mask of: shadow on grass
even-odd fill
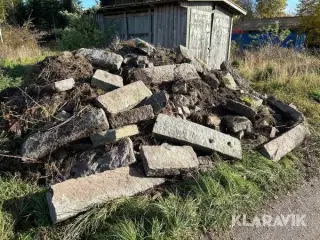
[[[16,233],[28,231],[32,228],[44,227],[50,225],[51,223],[50,219],[49,212],[46,200],[46,190],[26,195],[22,197],[16,198],[12,198],[3,202],[2,211],[9,213],[14,221],[14,228]]]

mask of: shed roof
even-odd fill
[[[103,5],[102,6],[98,11],[102,12],[103,10],[114,9],[132,7],[146,6],[148,5],[161,4],[173,2],[215,2],[223,4],[228,9],[235,14],[241,14],[246,15],[247,11],[242,8],[241,7],[230,0],[105,0]]]
[[[299,17],[280,17],[276,18],[270,18],[256,19],[246,20],[241,22],[237,24],[235,24],[234,29],[238,30],[247,31],[258,31],[264,28],[265,27],[272,25],[279,24],[279,28],[282,30],[287,29],[291,30],[295,30],[299,29],[300,23],[300,21]]]

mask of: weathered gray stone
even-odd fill
[[[70,79],[67,79],[60,81],[54,83],[54,88],[57,92],[61,92],[70,90],[74,88],[75,84],[75,80],[72,78],[68,78]]]
[[[71,175],[75,178],[98,173],[103,172],[107,170],[111,170],[122,167],[127,166],[137,161],[136,160],[133,148],[133,144],[130,138],[125,138],[112,145],[111,150],[106,146],[85,152],[80,154],[80,156],[76,156],[76,164],[72,167]]]
[[[121,87],[123,87],[123,78],[120,76],[112,74],[102,70],[97,70],[94,75],[91,81],[91,85],[94,87],[96,87],[106,91],[111,91]]]
[[[296,109],[281,101],[272,96],[268,98],[267,101],[270,105],[274,107],[287,117],[297,122],[302,122],[304,118],[302,113],[297,110]]]
[[[172,100],[176,106],[181,106],[179,107],[193,105],[188,97],[185,96],[180,94],[175,94],[177,95],[173,95],[173,99]]]
[[[293,150],[301,144],[306,138],[310,136],[310,132],[308,128],[307,123],[301,123],[287,132],[278,137],[263,145],[260,151],[265,157],[274,161],[278,161],[287,154]]]
[[[139,38],[136,38],[129,41],[133,41],[135,44],[136,49],[142,53],[148,55],[149,57],[152,53],[156,52],[156,48],[149,43]]]
[[[213,152],[215,151],[229,157],[240,159],[242,158],[242,150],[240,141],[238,139],[203,126],[186,120],[182,120],[171,116],[160,114],[157,119],[153,131],[154,136],[159,138],[168,139],[169,141],[176,142],[180,144],[185,144],[190,145],[199,150],[209,152]]]
[[[107,112],[112,114],[116,114],[125,111],[129,110],[135,107],[145,99],[151,96],[152,92],[148,89],[142,81],[138,81],[130,84],[118,89],[112,91],[100,96],[96,99],[99,106],[100,106]]]
[[[102,172],[106,170],[112,170],[121,167],[127,166],[135,162],[136,162],[135,153],[134,154],[133,144],[130,138],[125,138],[121,140],[120,140],[117,145],[112,147],[110,151],[108,152],[103,156],[98,159],[97,158],[98,168],[99,172]]]
[[[171,65],[159,66],[151,68],[137,69],[133,72],[133,75],[136,80],[141,80],[147,83],[159,84],[167,82],[178,81],[180,80],[185,81],[200,79],[200,78],[194,66],[190,64],[186,63],[178,65]]]
[[[172,85],[172,92],[176,94],[187,94],[188,92],[187,83],[183,81],[184,82],[177,82]]]
[[[201,79],[196,69],[192,64],[184,63],[183,64],[177,65],[175,69],[174,70],[174,80],[176,81],[183,80],[181,81],[197,80]]]
[[[72,114],[69,113],[63,110],[59,112],[55,115],[55,118],[60,121],[64,121],[72,117]]]
[[[176,48],[177,56],[177,63],[189,63],[191,64],[196,68],[197,72],[203,73],[203,68],[200,62],[196,59],[192,53],[192,51],[185,47],[181,45],[180,45]]]
[[[92,142],[95,147],[105,145],[105,144],[115,142],[121,139],[139,134],[139,131],[137,125],[130,125],[115,129],[111,129],[107,131],[99,132],[91,135],[90,138]]]
[[[220,82],[218,78],[216,76],[214,72],[210,71],[204,71],[203,74],[203,79],[207,84],[215,89],[219,88],[220,84]]]
[[[146,175],[149,176],[156,176],[160,177],[169,176],[179,175],[188,172],[197,170],[199,163],[197,156],[192,147],[188,146],[173,146],[168,144],[164,144],[160,146],[143,146],[140,151],[140,153],[143,163]]]
[[[146,178],[142,170],[138,168],[130,167],[125,167],[97,174],[82,178],[68,180],[64,182],[51,186],[50,190],[47,194],[47,200],[49,207],[51,219],[54,224],[66,220],[99,204],[102,204],[115,199],[123,197],[129,197],[164,183],[166,179],[162,178]]]
[[[225,61],[221,64],[221,66],[220,67],[222,71],[226,71],[230,73],[238,85],[242,87],[249,88],[249,83],[243,78],[240,75],[237,71],[237,70],[233,68],[229,62]]]
[[[115,53],[104,50],[98,49],[89,49],[83,48],[79,50],[78,50],[77,54],[83,56],[88,59],[95,68],[99,68],[107,70],[111,70],[116,71],[114,70],[119,70],[123,61],[123,57],[122,56]]]
[[[154,116],[153,109],[151,105],[147,105],[141,107],[130,110],[125,112],[119,113],[115,115],[111,115],[109,118],[109,122],[112,127],[112,128],[116,128],[127,125],[134,124],[144,121],[149,120],[154,118]]]
[[[151,105],[153,109],[154,113],[154,114],[158,114],[163,108],[165,108],[167,103],[169,99],[169,96],[164,91],[160,91],[155,93],[150,97],[143,101],[141,105]]]
[[[74,118],[68,122],[60,126],[59,125],[50,129],[46,131],[40,132],[35,133],[26,139],[22,146],[22,156],[26,158],[37,159],[44,157],[59,148],[69,143],[79,139],[87,137],[91,134],[99,131],[108,129],[109,125],[105,114],[102,109],[99,109],[91,107],[87,107],[84,111]]]
[[[248,106],[239,102],[237,102],[233,100],[228,100],[226,106],[226,108],[233,112],[234,112],[242,116],[244,116],[250,119],[254,119],[256,117],[257,113],[255,110]]]
[[[239,90],[239,88],[232,76],[229,72],[225,74],[222,74],[222,79],[221,79],[223,83],[223,85],[227,88],[231,90],[235,90],[233,91]]]
[[[239,133],[237,132],[244,131],[251,132],[253,127],[252,123],[248,118],[241,116],[225,116],[223,119],[223,123],[227,128],[230,131],[234,133]]]
[[[191,63],[191,62],[194,58],[194,56],[192,52],[188,48],[181,45],[180,45],[176,48],[177,56],[177,63]]]
[[[191,112],[189,108],[185,106],[182,106],[183,115],[187,117],[189,117],[191,114]]]

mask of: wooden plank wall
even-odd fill
[[[153,44],[157,46],[163,46],[161,47],[171,48],[175,47],[179,45],[186,45],[187,23],[187,9],[180,6],[176,4],[165,4],[167,5],[157,6],[154,8],[153,37]]]
[[[171,48],[181,45],[186,45],[187,23],[187,9],[182,7],[177,4],[168,4],[164,5],[159,5],[144,11],[145,12],[134,13],[126,12],[117,15],[105,16],[101,14],[97,14],[97,20],[101,29],[105,29],[110,24],[116,24],[118,32],[121,39],[128,39],[138,37],[149,42],[150,42],[156,46]]]
[[[211,66],[215,68],[220,68],[221,63],[226,60],[228,60],[230,44],[231,44],[230,39],[231,30],[232,22],[232,14],[228,12],[222,8],[218,6],[215,7],[214,14],[212,29],[211,42],[211,47],[209,61]]]

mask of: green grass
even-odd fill
[[[42,60],[47,56],[53,55],[56,53],[54,52],[44,52],[43,56],[38,56],[33,58],[29,58],[14,60],[10,60],[4,59],[0,60],[0,91],[6,88],[11,87],[16,87],[21,85],[23,81],[23,77],[29,72],[34,64]]]
[[[285,192],[293,188],[304,176],[303,168],[299,159],[291,154],[279,163],[274,163],[264,158],[257,153],[251,151],[245,154],[244,160],[232,163],[219,161],[216,168],[209,172],[188,180],[165,186],[162,195],[155,199],[150,195],[146,195],[119,200],[91,210],[63,225],[56,227],[51,227],[48,221],[48,213],[43,195],[44,189],[25,183],[16,179],[3,179],[0,188],[10,192],[1,196],[5,201],[18,198],[28,193],[30,197],[23,201],[12,201],[17,216],[10,217],[2,234],[12,237],[14,232],[16,238],[31,239],[77,239],[81,237],[87,239],[133,239],[194,239],[204,231],[227,229],[231,223],[232,215],[244,213],[251,214],[268,199],[274,195]],[[18,233],[13,231],[13,224],[18,224]]]
[[[285,193],[295,188],[305,178],[311,178],[319,173],[320,140],[319,125],[320,108],[313,99],[319,94],[316,90],[319,85],[319,76],[312,73],[301,76],[295,75],[287,79],[278,75],[277,70],[262,80],[256,78],[265,68],[269,68],[270,64],[266,63],[264,67],[256,67],[252,70],[245,62],[239,60],[239,70],[253,82],[253,86],[258,90],[273,94],[286,101],[295,103],[304,113],[311,124],[314,133],[312,139],[299,149],[287,156],[278,163],[271,162],[254,151],[245,151],[243,160],[234,162],[222,161],[215,157],[216,168],[209,172],[198,175],[191,179],[168,184],[156,192],[126,199],[120,199],[95,208],[71,220],[56,226],[51,225],[45,198],[45,188],[39,187],[32,183],[22,181],[17,177],[7,176],[0,179],[0,239],[83,239],[102,240],[106,239],[137,240],[197,239],[204,232],[222,231],[230,227],[232,215],[244,214],[253,215],[258,208],[275,195]],[[19,63],[6,61],[3,65],[7,66],[6,78],[0,87],[18,84],[14,79],[22,77],[29,67],[28,62]]]

